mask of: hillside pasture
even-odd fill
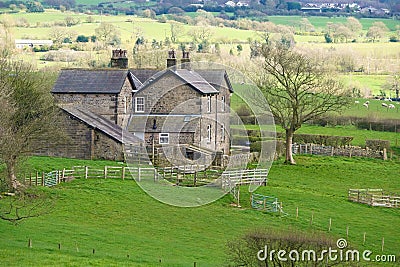
[[[92,179],[74,181],[42,190],[56,199],[54,210],[49,214],[30,219],[16,226],[0,220],[0,238],[8,242],[0,242],[0,255],[3,264],[8,266],[25,265],[78,265],[171,266],[193,266],[194,261],[199,266],[222,266],[226,264],[227,241],[233,240],[248,230],[257,229],[269,229],[275,231],[296,229],[307,233],[324,232],[334,239],[341,237],[346,238],[351,246],[362,250],[369,249],[376,253],[381,253],[381,239],[385,238],[385,254],[399,254],[399,233],[396,228],[400,210],[372,207],[347,201],[347,189],[352,188],[382,188],[386,191],[397,192],[400,187],[399,179],[395,179],[400,163],[390,161],[309,156],[299,156],[295,159],[300,163],[296,166],[285,166],[282,161],[275,162],[270,171],[268,186],[259,188],[256,193],[278,197],[283,203],[283,209],[288,215],[283,217],[250,208],[249,193],[246,186],[241,187],[241,209],[230,205],[234,201],[230,195],[212,204],[196,208],[181,208],[169,206],[156,201],[146,194],[132,180]],[[30,160],[33,168],[39,169],[44,165],[48,171],[53,167],[72,164],[62,159],[57,163],[54,158],[37,157]],[[332,229],[328,234],[328,222],[332,218]],[[28,239],[32,239],[32,248],[27,247]],[[73,162],[83,166],[89,162]],[[366,242],[363,246],[363,236],[366,232]],[[2,198],[0,204],[3,205],[7,199]],[[313,213],[313,224],[309,224]],[[349,237],[345,235],[349,226]],[[296,219],[297,207],[300,212]]]
[[[347,21],[347,17],[340,17],[332,16],[334,17],[312,16],[305,17],[310,21],[311,24],[315,27],[317,31],[324,31],[328,22],[345,24]],[[268,20],[276,24],[291,26],[299,29],[299,25],[301,21],[304,17],[302,16],[268,16]],[[375,19],[371,18],[360,18],[359,20],[363,27],[363,31],[367,31],[372,24],[377,21],[383,21],[390,31],[395,31],[397,26],[400,22],[396,20],[388,19],[383,19],[379,18]]]

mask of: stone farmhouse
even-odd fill
[[[114,50],[111,61],[111,69],[92,70],[88,69],[65,69],[61,71],[52,91],[53,96],[62,111],[60,116],[68,138],[55,149],[49,149],[42,154],[74,158],[93,159],[124,160],[124,146],[143,143],[148,147],[148,151],[156,151],[158,155],[171,148],[177,149],[189,160],[194,160],[204,154],[214,158],[215,164],[221,164],[223,156],[229,154],[230,145],[229,130],[230,111],[229,113],[230,96],[233,91],[226,71],[222,69],[212,69],[192,70],[188,52],[184,52],[179,65],[174,51],[170,51],[167,61],[167,69],[161,71],[145,69],[126,70],[127,62],[126,51]]]

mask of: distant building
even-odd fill
[[[16,38],[15,43],[17,49],[22,49],[28,47],[34,47],[49,46],[53,45],[53,41],[51,40],[40,40],[22,39],[17,39]]]
[[[234,7],[236,6],[236,3],[232,1],[227,1],[225,4],[225,6]]]

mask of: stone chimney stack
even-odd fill
[[[116,68],[127,69],[128,67],[128,61],[127,54],[127,50],[117,49],[116,50],[112,50],[111,66],[112,68]]]
[[[182,68],[190,70],[190,64],[189,51],[184,51],[183,49],[182,53],[182,57],[181,62]]]
[[[168,52],[167,64],[167,68],[169,68],[175,66],[176,66],[177,61],[176,56],[175,50],[173,49],[169,51]]]

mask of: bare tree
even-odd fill
[[[400,73],[392,73],[388,80],[384,85],[384,88],[386,88],[390,90],[394,91],[395,94],[397,99],[399,99],[400,87]]]
[[[275,44],[264,45],[262,51],[263,61],[262,70],[259,74],[257,80],[259,88],[261,89],[269,104],[272,113],[277,121],[286,132],[286,163],[295,164],[292,153],[292,142],[294,133],[306,122],[320,117],[331,111],[338,111],[342,109],[350,103],[349,94],[335,77],[325,69],[323,63],[291,49],[280,43]]]
[[[362,25],[359,21],[359,20],[353,17],[349,17],[348,16],[346,25],[354,34],[358,34],[362,29]]]
[[[374,42],[377,40],[378,40],[383,37],[385,33],[384,32],[381,27],[375,26],[371,26],[368,30],[366,37]]]
[[[102,22],[99,27],[95,29],[95,33],[99,41],[102,41],[107,44],[112,42],[114,38],[119,38],[120,34],[119,32],[113,24]]]
[[[174,44],[175,43],[178,41],[179,36],[184,34],[184,30],[181,24],[175,23],[170,23],[171,40]]]
[[[58,109],[53,103],[53,99],[50,93],[51,81],[49,74],[42,72],[35,72],[30,65],[20,62],[12,62],[5,60],[0,60],[0,105],[2,108],[0,115],[0,163],[4,163],[6,167],[6,183],[9,189],[16,191],[23,190],[23,186],[17,178],[17,168],[18,164],[25,156],[37,151],[43,147],[47,147],[49,143],[55,143],[59,138],[57,127],[57,119]]]
[[[6,25],[8,24],[0,24],[0,48],[1,46],[0,53],[0,58],[7,58],[13,53],[14,47],[14,42],[9,26]]]
[[[8,221],[14,224],[17,224],[21,221],[29,218],[38,217],[42,215],[47,214],[51,212],[55,204],[55,200],[39,190],[32,188],[19,192],[16,194],[12,194],[8,193],[8,195],[4,197],[5,199],[0,200],[0,219],[3,220]]]

